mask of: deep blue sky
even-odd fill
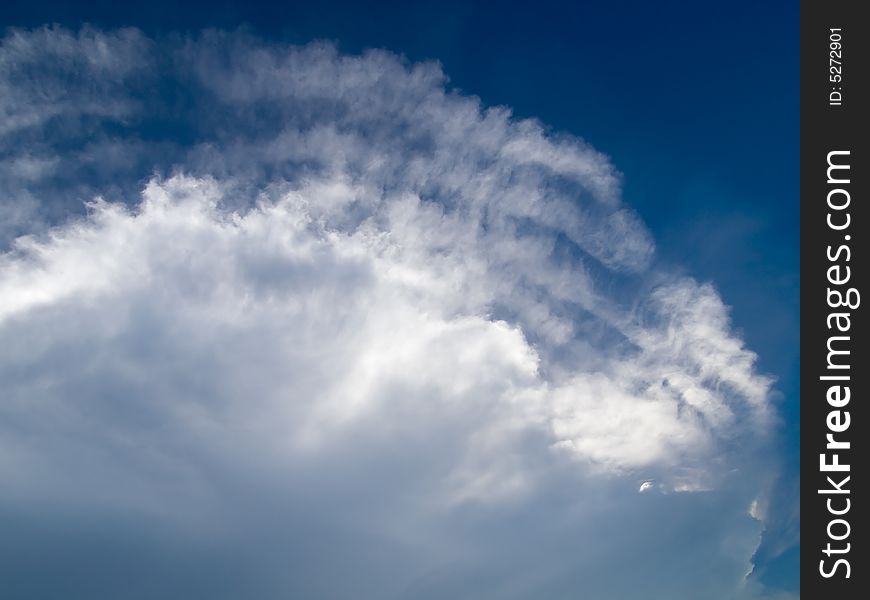
[[[697,279],[713,281],[733,310],[734,321],[750,347],[760,354],[760,370],[777,376],[781,402],[786,468],[777,508],[784,514],[797,503],[798,393],[798,2],[704,2],[472,3],[431,2],[357,3],[321,0],[309,3],[187,2],[182,9],[170,2],[15,2],[0,9],[0,24],[31,27],[51,21],[76,28],[82,21],[101,26],[135,25],[153,36],[170,31],[195,31],[208,26],[233,29],[244,23],[259,35],[301,43],[320,38],[334,40],[349,53],[376,46],[403,53],[411,60],[438,59],[456,87],[480,96],[486,105],[505,104],[519,116],[535,116],[556,130],[577,134],[608,155],[625,176],[625,200],[640,213],[656,237],[660,260],[687,268]],[[764,577],[793,589],[797,586],[797,549],[768,563]]]

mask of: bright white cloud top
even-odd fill
[[[151,41],[135,31],[46,30],[9,33],[0,49],[2,230],[9,248],[0,260],[0,500],[5,514],[93,520],[99,538],[139,540],[137,560],[157,564],[168,539],[190,571],[167,578],[211,597],[497,598],[647,598],[650,588],[672,599],[719,589],[721,598],[752,595],[744,578],[761,528],[746,512],[768,483],[754,457],[773,423],[769,379],[755,372],[755,356],[731,330],[727,308],[712,286],[656,267],[652,235],[620,197],[620,176],[606,157],[581,142],[451,89],[437,63],[412,64],[383,51],[348,57],[329,45],[274,46],[237,33]],[[65,538],[102,556],[86,527]],[[121,583],[85,583],[126,598]],[[64,544],[43,531],[44,544]]]

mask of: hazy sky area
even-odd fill
[[[798,597],[798,5],[782,3],[695,6],[691,3],[549,4],[434,3],[188,4],[182,12],[161,1],[133,9],[99,1],[83,7],[38,2],[0,8],[0,257],[0,595],[12,599],[602,599],[792,599]]]

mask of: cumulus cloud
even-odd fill
[[[758,524],[745,511],[759,492],[761,473],[745,466],[770,427],[769,379],[754,371],[755,356],[731,330],[727,308],[712,286],[656,268],[653,239],[639,217],[620,200],[620,175],[605,157],[581,141],[453,91],[435,63],[412,64],[385,51],[346,56],[327,43],[292,48],[219,32],[153,41],[132,30],[113,32],[11,31],[0,52],[4,115],[11,116],[3,133],[4,206],[30,206],[31,219],[9,218],[7,251],[0,259],[0,467],[3,511],[30,520],[62,514],[95,522],[94,530],[70,534],[90,545],[95,562],[119,542],[155,568],[166,545],[176,546],[193,573],[174,573],[155,594],[176,593],[186,585],[217,598],[302,593],[305,597],[536,598],[544,594],[629,598],[649,595],[602,566],[649,551],[648,561],[631,572],[668,597],[689,597],[714,585],[726,597],[755,594],[742,577],[758,540]],[[119,582],[95,577],[81,589],[137,598]],[[222,583],[194,572],[230,563],[235,575]],[[23,526],[20,535],[60,544],[58,537]],[[715,515],[710,535],[699,541],[694,527]],[[78,186],[61,185],[71,172]]]

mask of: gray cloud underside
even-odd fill
[[[755,357],[731,330],[727,308],[711,285],[669,275],[655,266],[653,239],[637,215],[620,201],[620,175],[604,156],[585,144],[451,90],[437,63],[412,64],[384,51],[347,57],[327,43],[291,48],[223,32],[150,41],[136,30],[9,32],[0,51],[0,214],[7,251],[0,259],[0,512],[18,523],[0,545],[7,585],[36,597],[54,597],[50,584],[36,583],[36,556],[79,596],[257,598],[634,598],[755,597],[754,583],[744,579],[762,527],[747,511],[770,482],[762,467],[750,467],[773,422],[768,379],[754,371]]]

